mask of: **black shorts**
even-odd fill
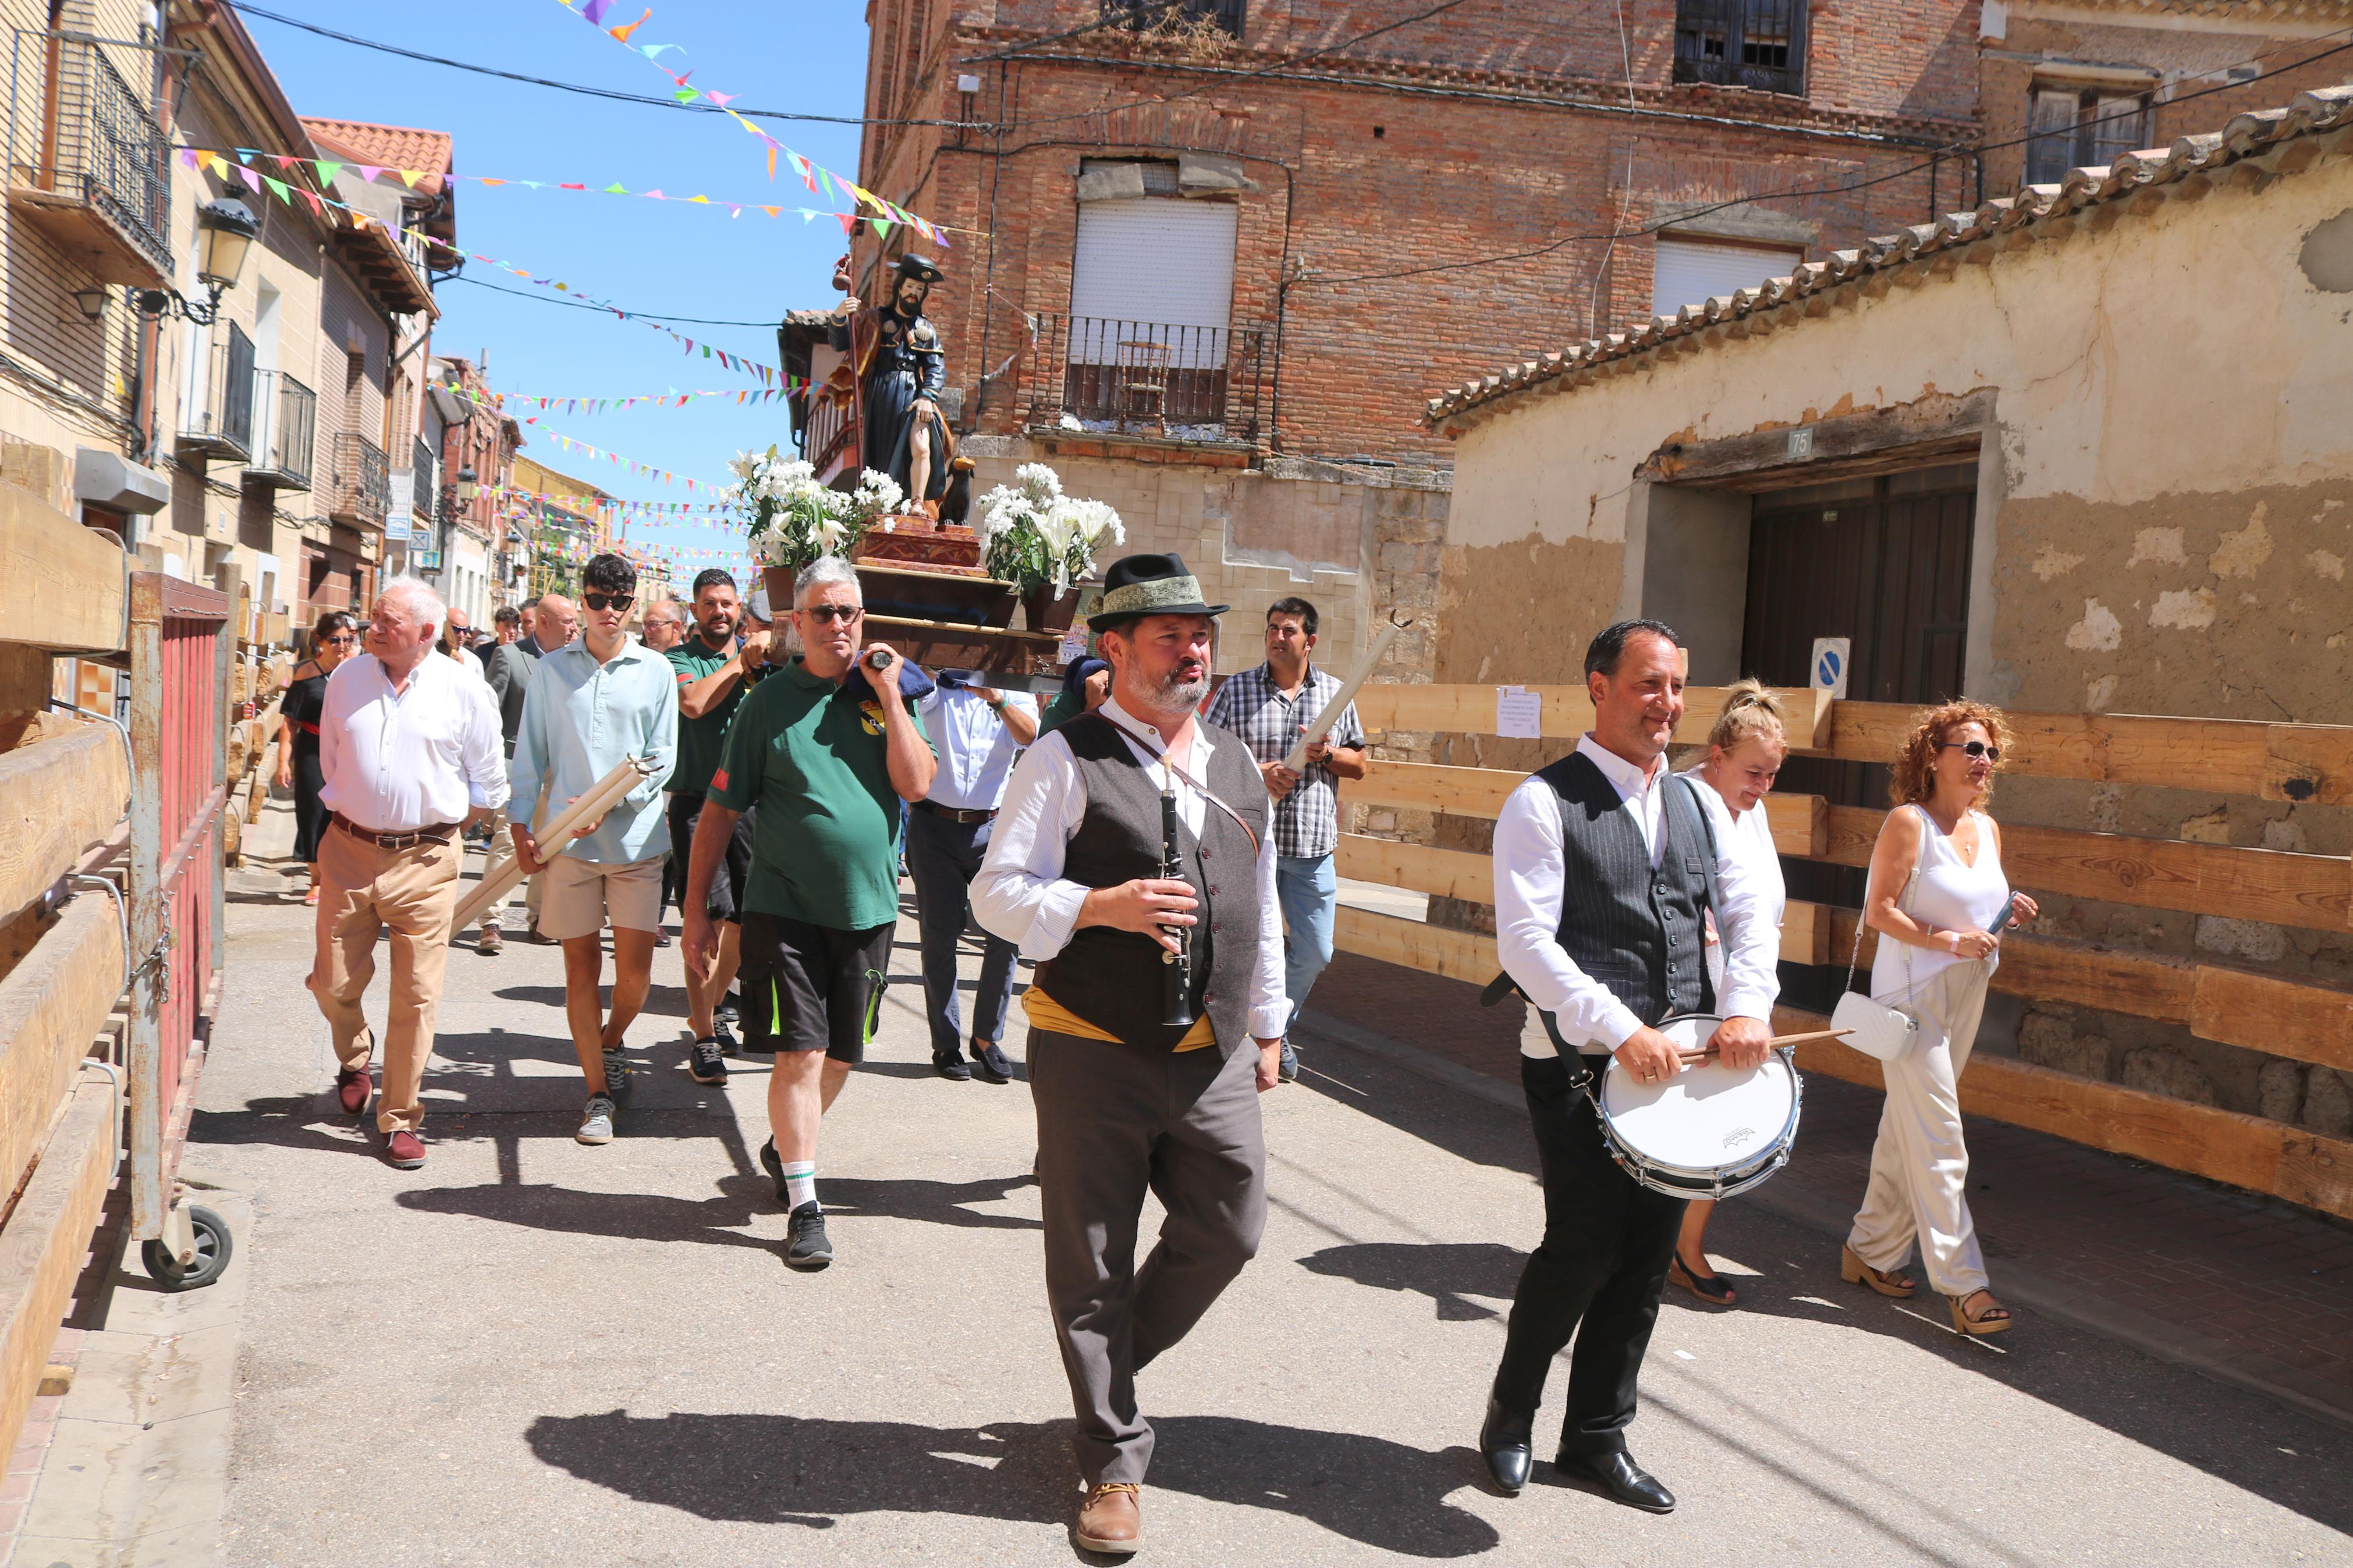
[[[707,911],[713,920],[737,921],[750,871],[754,806],[739,816],[721,867],[713,877],[707,901]],[[706,795],[680,792],[670,795],[668,810],[672,862],[677,868],[681,909],[695,830]]]
[[[853,1065],[861,1061],[879,1017],[896,923],[857,931],[824,927],[785,917],[748,912],[743,916],[738,987],[745,999],[742,1019],[744,1048],[756,1051],[823,1051],[833,1059]]]

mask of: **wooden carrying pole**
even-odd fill
[[[576,799],[533,837],[543,860],[551,860],[567,846],[584,826],[596,823],[641,781],[653,775],[654,765],[650,759],[631,758],[617,765],[588,793]],[[485,909],[511,889],[524,875],[520,860],[511,856],[493,875],[486,877],[457,910],[450,931],[453,934],[472,925]]]
[[[1355,698],[1396,637],[1410,621],[1399,622],[1392,618],[1377,636],[1356,670],[1330,701],[1325,703],[1315,720],[1306,726],[1283,762],[1283,766],[1294,773],[1304,770],[1308,748],[1321,741]]]

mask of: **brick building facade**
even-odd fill
[[[1945,153],[1975,135],[1978,6],[1957,0],[1882,0],[1795,19],[1778,0],[1704,3],[1640,0],[1617,9],[1479,0],[1400,27],[1392,9],[1308,0],[1283,7],[1227,0],[1185,6],[1191,21],[1140,33],[1116,0],[877,0],[866,109],[875,120],[965,121],[964,125],[871,124],[861,156],[862,184],[936,222],[995,234],[956,237],[936,313],[955,326],[949,378],[974,428],[1005,434],[1085,395],[1086,330],[1067,324],[1089,300],[1130,300],[1120,319],[1220,331],[1223,375],[1228,418],[1195,422],[1291,456],[1444,463],[1409,395],[1651,310],[1659,242],[1649,231],[1800,260],[1976,198],[1974,167]],[[1154,201],[1230,206],[1229,299],[1187,321],[1149,314],[1150,287],[1087,274],[1132,253],[1091,244],[1086,232],[1103,206]],[[1781,34],[1727,46],[1779,65],[1725,64],[1693,18],[1702,9]],[[861,285],[899,232],[886,245],[861,239],[856,259]],[[1388,278],[1484,257],[1514,258]]]

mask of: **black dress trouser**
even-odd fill
[[[1493,1394],[1506,1409],[1533,1414],[1539,1407],[1549,1364],[1574,1335],[1567,1411],[1560,1447],[1566,1454],[1593,1456],[1624,1449],[1623,1431],[1634,1416],[1639,1373],[1655,1321],[1686,1203],[1640,1186],[1617,1165],[1605,1145],[1591,1098],[1572,1089],[1568,1059],[1522,1057],[1522,1075],[1540,1159],[1546,1226],[1541,1243],[1526,1262],[1511,1310],[1504,1352]]]

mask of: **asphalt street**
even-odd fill
[[[929,1068],[912,919],[903,920],[880,1040],[826,1122],[818,1176],[839,1259],[813,1277],[782,1266],[783,1211],[754,1158],[765,1135],[765,1058],[743,1058],[724,1090],[686,1079],[679,949],[659,952],[651,1004],[628,1040],[638,1086],[611,1146],[572,1142],[583,1092],[564,1029],[558,952],[512,942],[501,957],[453,953],[428,1089],[430,1163],[401,1173],[332,1105],[327,1032],[305,990],[311,915],[249,872],[232,908],[228,990],[187,1156],[249,1188],[255,1219],[237,1245],[245,1297],[225,1511],[227,1561],[244,1564],[1072,1562],[1068,1398],[1044,1310],[1027,1088],[942,1081]],[[1640,1515],[1539,1473],[1517,1500],[1485,1492],[1472,1443],[1519,1262],[1542,1226],[1528,1132],[1511,1110],[1342,1045],[1308,1041],[1303,1080],[1264,1097],[1273,1210],[1261,1254],[1197,1331],[1141,1380],[1160,1447],[1144,1497],[1149,1562],[2266,1563],[2353,1563],[2353,1435],[2191,1372],[2031,1314],[1997,1343],[1957,1339],[1933,1298],[1899,1305],[1839,1283],[1835,1242],[1751,1203],[1725,1205],[1711,1238],[1745,1305],[1716,1314],[1671,1293],[1652,1346],[1632,1448],[1683,1500],[1672,1518]]]

